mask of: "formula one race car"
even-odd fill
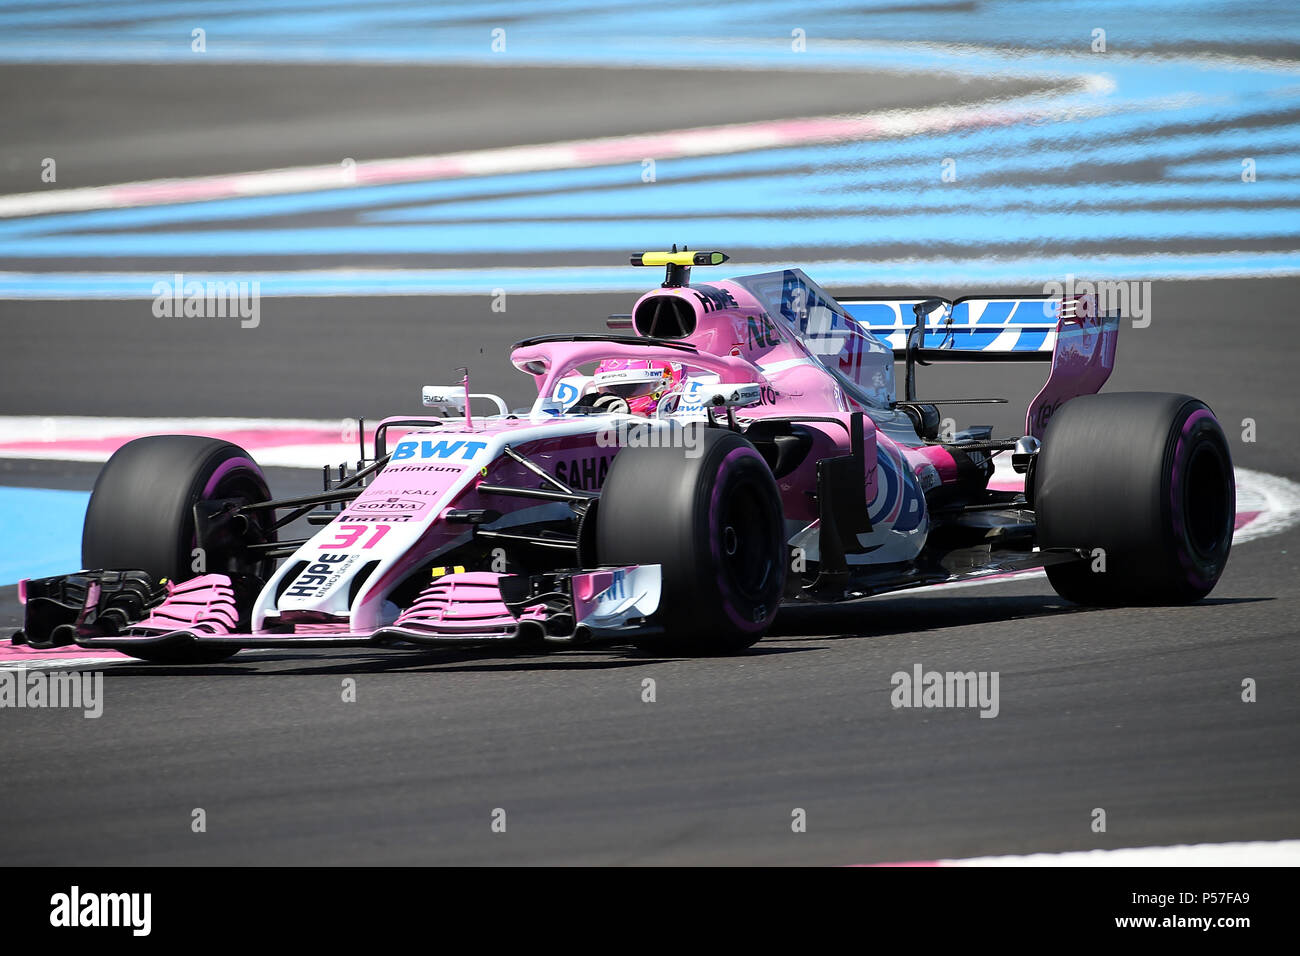
[[[1234,527],[1235,478],[1223,432],[1207,405],[1184,394],[1096,394],[1113,367],[1120,317],[1100,314],[1092,295],[836,300],[796,269],[691,285],[690,267],[721,264],[726,255],[675,250],[632,257],[633,265],[666,266],[666,282],[637,299],[630,315],[610,317],[610,334],[549,334],[515,344],[510,361],[536,381],[537,401],[513,414],[499,397],[470,394],[468,383],[424,389],[423,400],[438,416],[385,419],[375,429],[373,453],[308,497],[273,499],[259,466],[238,446],[203,436],[157,436],[134,440],[114,453],[97,480],[85,519],[81,573],[23,582],[26,622],[16,642],[116,649],[151,662],[213,662],[247,648],[353,645],[545,645],[611,640],[686,653],[733,653],[757,642],[784,604],[843,602],[905,588],[1042,567],[1061,597],[1083,604],[1184,603],[1206,596],[1225,568]],[[916,395],[915,369],[941,362],[1050,361],[1048,380],[1028,407],[1023,434],[999,439],[986,426],[941,434],[941,407],[1001,400],[928,401]],[[989,488],[1000,453],[1024,476],[1023,489]],[[304,517],[320,530],[301,540],[281,540],[281,529]],[[494,402],[497,414],[473,416],[474,399]],[[895,396],[895,362],[905,365],[903,396]]]

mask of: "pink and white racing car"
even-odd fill
[[[1228,559],[1235,510],[1233,469],[1222,430],[1206,404],[1183,394],[1097,394],[1113,366],[1119,323],[1087,296],[836,300],[796,268],[691,285],[690,267],[721,264],[724,254],[673,251],[635,256],[632,264],[666,266],[666,282],[638,298],[630,315],[610,317],[610,334],[560,334],[527,339],[513,347],[510,361],[537,384],[533,406],[512,413],[498,396],[471,395],[466,384],[423,389],[429,418],[389,418],[377,425],[372,455],[306,498],[274,499],[257,464],[238,446],[203,436],[157,436],[132,441],[111,456],[96,483],[85,520],[82,557],[86,571],[22,583],[27,619],[15,642],[117,649],[150,662],[213,662],[250,647],[572,644],[602,639],[695,653],[733,653],[758,641],[785,604],[843,602],[891,591],[1042,566],[1064,599],[1089,604],[1191,602],[1212,590]],[[996,438],[987,427],[940,434],[944,409],[1001,400],[918,398],[915,368],[939,362],[1050,362],[1046,383],[1027,408],[1023,434]],[[1024,490],[990,489],[995,457],[1007,454]],[[320,530],[296,541],[281,538],[284,528],[304,517]],[[496,414],[472,415],[475,400],[494,403]],[[895,363],[905,367],[903,395],[895,395]]]

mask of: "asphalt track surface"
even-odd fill
[[[9,710],[0,715],[0,763],[4,768],[0,861],[6,864],[213,863],[848,863],[1300,837],[1300,595],[1296,587],[1300,532],[1293,530],[1238,546],[1212,598],[1192,608],[1090,611],[1066,606],[1041,579],[871,601],[851,608],[783,615],[774,634],[741,658],[689,661],[611,649],[485,659],[460,652],[255,652],[216,667],[164,668],[119,664],[105,669],[105,715],[94,721],[68,710]],[[480,386],[522,399],[526,382],[503,361],[508,343],[539,331],[598,328],[604,313],[627,310],[629,296],[516,296],[501,316],[480,297],[266,300],[259,329],[161,324],[142,302],[0,302],[0,386],[5,414],[371,416],[416,408],[416,389],[468,361]],[[1225,423],[1236,465],[1296,477],[1300,461],[1292,436],[1300,388],[1294,376],[1293,280],[1156,283],[1152,327],[1122,332],[1119,364],[1108,388],[1189,391],[1208,401]],[[889,677],[920,662],[926,669],[999,671],[1001,714],[985,721],[973,710],[894,710]],[[646,127],[616,95],[596,101],[559,72],[539,71],[526,82],[551,109],[558,136]],[[303,115],[285,118],[276,100],[246,99],[254,120],[277,123],[284,144],[328,136],[331,100],[302,79]],[[0,482],[24,486],[90,488],[94,465],[3,462]],[[944,394],[1023,396],[1031,382],[1012,375],[929,370]],[[200,122],[152,174],[182,175],[233,168],[206,151]],[[390,136],[375,155],[401,152],[409,121],[380,112],[368,137]],[[139,99],[107,101],[101,130],[139,120]],[[644,74],[601,70],[601,90],[637,89]],[[272,487],[290,493],[311,486],[312,475],[276,470]],[[391,89],[423,83],[427,71],[387,68]],[[721,117],[724,104],[710,99],[695,117],[663,117],[672,126]],[[0,621],[17,625],[13,588],[0,591]],[[272,150],[233,169],[299,160]],[[1235,422],[1254,417],[1259,441],[1242,443]],[[121,176],[110,154],[87,183]],[[1258,703],[1240,702],[1244,677],[1259,682]],[[807,810],[807,833],[791,832],[793,809]],[[1107,810],[1107,833],[1090,830],[1095,807]],[[357,702],[341,702],[343,679],[356,678]],[[191,812],[206,810],[207,833],[191,832]],[[491,832],[493,809],[506,810],[507,832]],[[644,679],[656,681],[657,702],[641,702]],[[278,89],[298,83],[287,70],[274,78]],[[830,98],[836,81],[818,78]]]

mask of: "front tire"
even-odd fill
[[[1059,596],[1083,605],[1176,605],[1198,601],[1212,590],[1226,566],[1235,522],[1235,484],[1228,446],[1220,425],[1207,405],[1187,395],[1158,393],[1111,393],[1078,397],[1066,403],[1051,419],[1033,473],[1040,548],[1085,548],[1090,560],[1048,566],[1047,575]]]
[[[170,435],[139,438],[121,447],[108,460],[95,483],[83,526],[82,563],[86,569],[142,569],[155,578],[181,582],[201,573],[223,573],[265,578],[275,562],[249,558],[235,541],[204,555],[203,572],[194,569],[196,542],[194,504],[204,499],[231,499],[245,503],[271,499],[263,472],[246,451],[232,443],[201,436]],[[200,648],[138,650],[133,656],[160,663],[211,663],[232,657],[235,650]],[[243,540],[273,541],[276,537],[269,526],[252,525]]]
[[[682,433],[684,447],[628,447],[618,452],[603,487],[597,513],[596,552],[601,565],[660,564],[663,584],[659,614],[666,634],[638,646],[698,655],[738,653],[758,641],[774,620],[783,592],[785,576],[785,536],[780,496],[770,469],[752,444],[738,433],[719,428],[689,426]]]

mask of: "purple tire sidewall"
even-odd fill
[[[265,478],[259,466],[252,460],[246,457],[235,457],[223,461],[208,479],[201,493],[200,498],[208,498],[213,496],[220,485],[221,481],[230,473],[241,469],[249,471],[258,477],[265,485]]]
[[[774,602],[759,621],[745,618],[737,609],[730,584],[721,569],[721,541],[714,531],[718,526],[720,508],[727,475],[735,466],[736,462],[748,458],[755,459],[764,469],[767,465],[752,447],[739,447],[728,453],[719,464],[718,477],[713,488],[709,510],[710,547],[715,569],[715,577],[722,600],[722,607],[728,618],[737,628],[749,633],[761,631],[768,627],[775,614],[779,601]]]

